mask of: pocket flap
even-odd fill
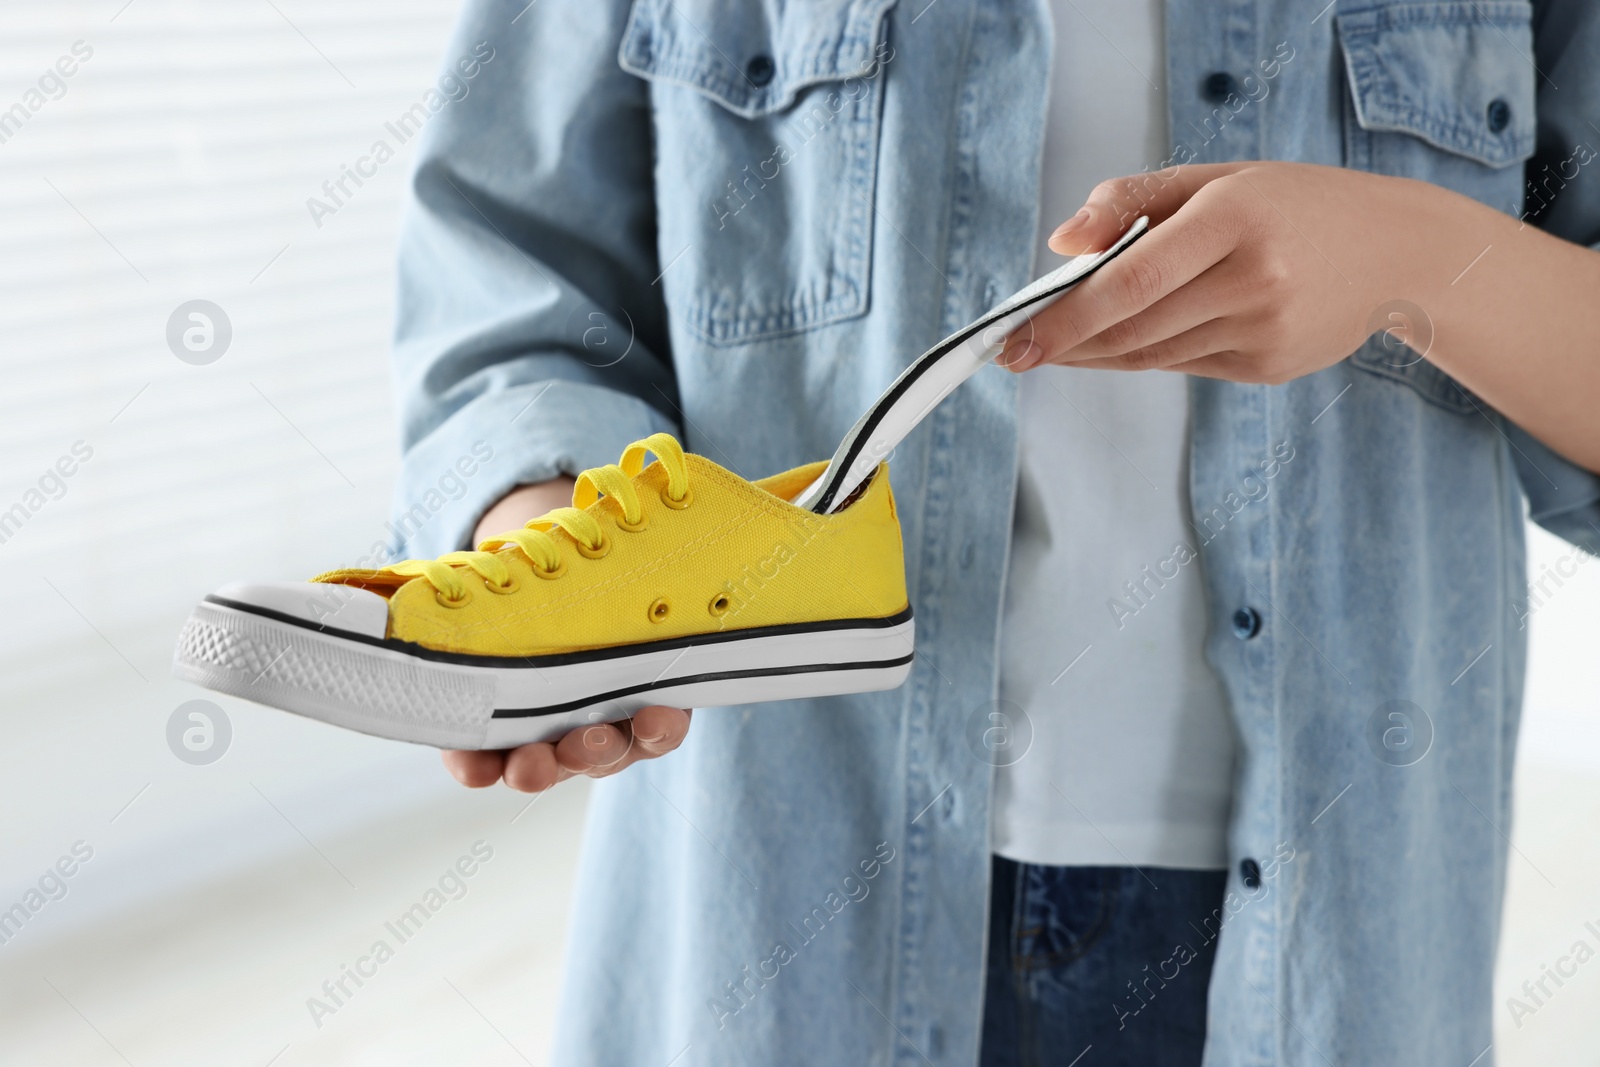
[[[741,0],[635,0],[619,51],[619,63],[626,71],[642,77],[679,84],[704,92],[734,114],[749,118],[780,111],[791,104],[800,90],[816,83],[869,75],[874,71],[882,19],[896,0],[826,0],[778,5]]]
[[[1525,159],[1534,151],[1536,134],[1535,89],[1530,6],[1523,2],[1462,2],[1399,3],[1337,16],[1337,31],[1347,64],[1357,122],[1367,130],[1409,133],[1435,146],[1497,168]]]

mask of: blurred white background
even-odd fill
[[[232,577],[299,578],[360,556],[381,538],[397,453],[387,366],[393,244],[410,154],[404,150],[318,227],[306,205],[434,83],[457,3],[361,0],[62,0],[0,7],[0,513],[21,502],[28,513],[0,541],[0,909],[9,908],[78,842],[93,855],[0,951],[0,1063],[26,1065],[544,1064],[585,790],[573,783],[534,803],[503,789],[472,794],[449,783],[432,751],[368,739],[181,685],[166,677],[173,637],[195,599]],[[1535,1013],[1514,1022],[1504,1003],[1600,921],[1600,566],[1586,559],[1532,617],[1533,673],[1519,766],[1510,891],[1498,979],[1497,1060],[1500,1064],[1600,1063],[1600,964],[1584,967]],[[492,853],[465,890],[319,1025],[306,1006],[480,840]],[[220,762],[191,767],[168,750],[167,721],[179,704],[204,695],[225,709],[233,735]],[[232,323],[231,346],[211,365],[181,363],[166,345],[167,317],[193,298],[216,302]],[[1533,573],[1572,557],[1571,548],[1534,531]],[[61,482],[39,479],[80,441],[93,455]],[[39,82],[66,55],[77,63],[72,77]]]
[[[0,1063],[23,1065],[543,1064],[585,789],[568,787],[534,804],[504,789],[472,794],[449,781],[433,751],[368,739],[181,685],[167,677],[174,634],[195,598],[234,575],[301,577],[359,557],[383,537],[397,449],[387,365],[393,247],[410,152],[385,165],[318,228],[305,203],[360,156],[435,82],[457,4],[426,0],[312,3],[301,0],[89,0],[0,5],[0,425],[0,513],[20,502],[32,512],[21,525],[0,525],[1,909],[11,907],[78,841],[93,855],[0,951]],[[359,957],[478,840],[494,852],[454,899],[318,1027],[306,1002]],[[166,721],[181,702],[205,696],[225,709],[234,736],[219,763],[190,767],[168,750]],[[231,320],[233,341],[218,361],[199,367],[179,361],[165,342],[168,315],[192,298],[216,302]],[[27,491],[79,441],[93,454],[71,477],[30,499]],[[77,71],[30,96],[61,56],[75,56]]]

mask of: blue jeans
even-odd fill
[[[995,856],[981,1067],[1133,1067],[1196,1067],[1201,1061],[1205,1037],[1207,996],[1227,872],[1151,868],[1032,865]]]

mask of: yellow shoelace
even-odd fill
[[[468,593],[461,571],[470,570],[501,590],[510,587],[513,576],[498,550],[512,544],[526,556],[541,577],[556,577],[565,572],[559,541],[549,531],[558,528],[569,534],[583,554],[592,555],[606,551],[604,529],[594,516],[584,510],[603,496],[612,499],[621,511],[619,525],[625,529],[639,527],[645,517],[633,479],[644,467],[645,454],[654,454],[668,474],[668,485],[662,499],[670,506],[680,508],[688,502],[689,486],[683,448],[670,434],[658,433],[627,446],[619,463],[586,470],[576,479],[572,506],[557,508],[518,529],[483,540],[474,551],[456,551],[431,560],[406,560],[383,569],[406,577],[421,577],[430,583],[446,602],[463,602]]]

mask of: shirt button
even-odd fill
[[[766,87],[772,80],[775,73],[775,65],[772,57],[765,54],[758,54],[749,60],[745,72],[747,79],[757,88]]]
[[[1234,635],[1241,640],[1251,639],[1259,633],[1261,626],[1261,618],[1258,612],[1250,607],[1241,607],[1233,613],[1231,621]]]
[[[1487,106],[1486,117],[1489,130],[1493,133],[1500,133],[1508,126],[1511,118],[1511,107],[1504,98],[1496,98]]]
[[[1241,878],[1246,888],[1253,890],[1259,888],[1261,884],[1261,872],[1258,862],[1252,858],[1246,858],[1241,862],[1240,869]]]
[[[1224,71],[1217,71],[1208,75],[1202,83],[1202,95],[1209,102],[1220,105],[1226,101],[1230,95],[1238,94],[1238,84],[1232,74]]]

